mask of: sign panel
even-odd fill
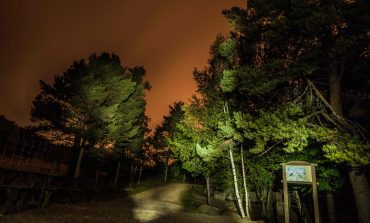
[[[311,166],[303,165],[286,165],[286,180],[289,182],[294,182],[311,183],[312,181],[312,177]]]
[[[315,164],[304,161],[291,161],[286,163],[282,163],[283,181],[282,179],[283,184],[284,196],[284,213],[285,223],[289,223],[289,209],[288,186],[289,183],[294,184],[312,184],[312,191],[314,207],[315,219],[315,223],[320,223],[320,219],[317,189],[316,172],[315,170],[317,165]]]

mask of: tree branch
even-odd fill
[[[279,144],[285,140],[282,139],[270,147],[258,156],[259,157],[263,156],[265,154],[275,147]]]
[[[309,85],[310,86],[311,86],[315,93],[319,98],[334,115],[338,120],[343,120],[343,118],[338,115],[331,106],[328,102],[323,96],[313,83],[309,80],[307,80],[307,81]]]

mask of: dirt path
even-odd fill
[[[252,221],[240,219],[238,216],[232,215],[224,216],[218,215],[218,216],[186,211],[181,204],[182,195],[187,191],[191,189],[191,185],[185,184],[170,184],[166,186],[161,186],[129,197],[116,199],[107,201],[100,201],[68,205],[58,204],[52,204],[49,208],[40,210],[31,210],[11,215],[4,216],[0,216],[0,223],[92,223],[170,223],[248,223]]]

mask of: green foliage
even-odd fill
[[[220,82],[220,86],[223,92],[227,93],[230,92],[234,91],[235,89],[238,85],[238,76],[237,71],[233,70],[224,70],[223,72],[223,76]]]
[[[205,114],[203,109],[199,105],[200,101],[196,100],[194,103],[188,106],[183,106],[184,116],[176,126],[177,127],[168,141],[171,150],[175,157],[180,160],[184,169],[195,175],[199,175],[208,176],[215,171],[218,161],[222,154],[218,146],[219,142],[215,133],[211,130],[213,122],[209,122],[204,121],[211,118],[210,114]]]
[[[198,144],[197,142],[195,146],[197,155],[200,157],[203,162],[210,163],[212,162],[213,163],[217,161],[217,160],[221,155],[221,154],[220,150],[213,145],[211,144],[207,145],[203,147]]]
[[[341,179],[341,175],[337,167],[330,167],[324,168],[320,167],[318,168],[317,169],[317,181],[320,182],[318,186],[318,189],[324,191],[335,191],[339,189],[342,185],[343,184],[343,180]]]
[[[232,39],[230,38],[221,43],[218,49],[218,54],[219,52],[220,56],[227,58],[228,61],[233,62],[235,58],[235,54],[237,45],[237,41],[234,39]]]
[[[243,145],[247,150],[245,163],[248,171],[248,184],[254,189],[260,192],[272,186],[277,174],[281,174],[280,163],[295,160],[304,160],[318,163],[319,190],[335,191],[341,184],[338,168],[341,164],[358,165],[368,165],[370,159],[369,146],[365,141],[364,136],[355,131],[351,131],[343,120],[338,120],[332,110],[322,99],[328,95],[324,93],[319,100],[312,90],[306,89],[308,79],[330,85],[329,78],[334,74],[343,79],[342,92],[335,96],[345,96],[349,99],[356,95],[362,95],[365,99],[369,93],[367,71],[370,67],[368,50],[370,23],[368,13],[370,6],[366,1],[266,1],[250,0],[246,9],[235,8],[223,11],[233,31],[227,36],[218,36],[210,51],[209,65],[202,71],[196,70],[193,75],[203,100],[194,100],[191,105],[184,109],[185,114],[179,123],[171,140],[174,152],[179,159],[184,161],[184,166],[191,172],[203,172],[201,167],[212,169],[220,184],[226,187],[221,178],[227,179],[228,173],[225,156],[215,159],[205,156],[215,149],[222,155],[230,148],[237,152],[236,145]],[[345,115],[359,102],[343,100]],[[326,87],[319,87],[320,92],[330,92]],[[212,161],[219,164],[211,166],[206,161]],[[225,104],[234,112],[230,112],[225,108]],[[237,168],[241,161],[236,157]],[[369,120],[364,114],[361,120]],[[353,125],[353,129],[362,129],[356,125]]]
[[[64,143],[75,146],[85,146],[91,148],[97,148],[96,153],[97,158],[102,156],[102,151],[107,147],[112,147],[118,155],[125,147],[134,150],[140,149],[143,141],[143,137],[146,127],[144,89],[142,81],[145,74],[144,68],[137,68],[129,69],[121,66],[119,59],[116,55],[104,53],[99,56],[94,54],[89,57],[88,62],[83,61],[75,62],[62,76],[56,76],[52,85],[47,84],[41,81],[41,93],[34,99],[31,114],[33,121],[38,123],[44,131],[59,132],[63,133],[65,139]]]
[[[271,188],[275,179],[275,174],[268,169],[269,165],[264,165],[260,163],[256,163],[256,164],[247,166],[248,184],[249,185],[250,185],[252,190],[255,191],[260,194],[267,188]]]
[[[284,150],[291,153],[297,151],[302,151],[308,144],[308,138],[311,132],[307,124],[307,119],[302,115],[302,111],[298,106],[292,105],[285,109],[283,108],[275,111],[261,112],[258,118],[252,119],[248,114],[244,120],[244,114],[238,113],[235,114],[235,121],[238,128],[242,129],[246,138],[250,140],[255,140],[255,147],[251,148],[253,153],[258,153],[263,152],[266,148],[268,143],[273,142],[281,142],[284,146]]]
[[[328,129],[327,128],[325,132],[321,132],[320,136],[320,140],[325,142],[322,149],[326,153],[325,156],[329,159],[335,162],[340,163],[347,163],[353,166],[362,165],[367,165],[370,161],[370,155],[369,153],[370,149],[370,145],[363,142],[358,137],[347,134],[340,133],[339,131]]]

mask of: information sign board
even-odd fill
[[[318,203],[317,186],[315,166],[318,166],[315,164],[303,161],[291,161],[286,163],[282,163],[283,181],[282,179],[283,184],[284,198],[284,213],[285,223],[289,223],[289,207],[288,188],[288,184],[308,184],[312,185],[312,191],[314,207],[315,219],[315,223],[320,223],[319,207]]]
[[[311,166],[305,165],[286,165],[286,178],[288,182],[294,182],[311,183],[312,181],[312,177]]]

